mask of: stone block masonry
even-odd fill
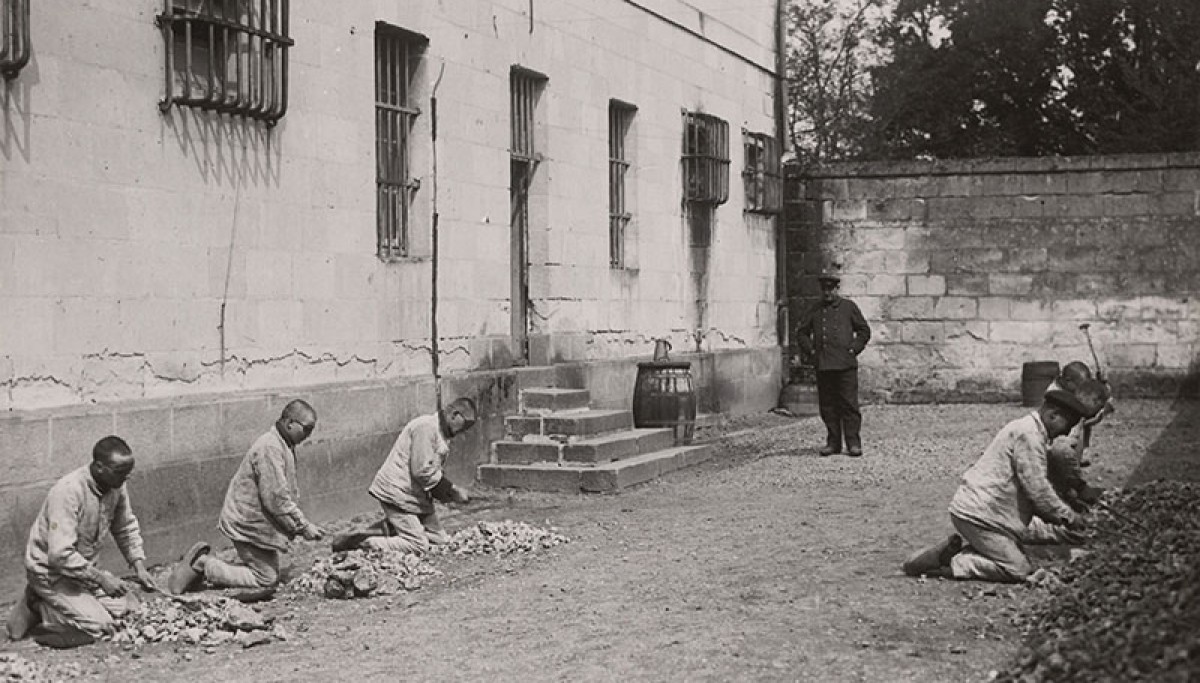
[[[1096,349],[1119,395],[1173,397],[1200,371],[1200,344],[1194,323],[1200,313],[1200,153],[1073,158],[831,164],[805,170],[789,169],[787,182],[788,302],[791,321],[816,299],[815,271],[832,262],[843,267],[843,294],[858,301],[878,334],[861,358],[864,391],[878,399],[894,401],[1010,400],[1019,397],[1021,365],[1031,360],[1092,360],[1079,325],[1089,323]]]

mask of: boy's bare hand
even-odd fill
[[[121,597],[127,592],[128,588],[126,584],[119,578],[107,571],[101,571],[97,579],[100,588],[108,597]]]

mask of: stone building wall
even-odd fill
[[[628,407],[636,361],[649,358],[656,338],[671,339],[677,356],[694,360],[704,410],[742,413],[770,408],[777,396],[781,366],[775,324],[775,219],[743,212],[741,129],[770,134],[774,128],[774,14],[772,6],[732,9],[724,0],[457,0],[451,3],[291,2],[287,114],[273,127],[240,117],[158,104],[164,93],[164,32],[156,23],[163,0],[43,1],[32,4],[31,60],[0,87],[0,548],[18,548],[48,486],[65,471],[86,463],[92,443],[111,432],[127,439],[140,459],[131,487],[155,561],[173,558],[193,535],[211,539],[228,476],[245,450],[293,396],[309,399],[321,414],[317,432],[300,450],[302,491],[319,518],[371,508],[364,488],[406,420],[435,409],[437,393],[478,397],[486,418],[451,453],[450,476],[470,480],[516,405],[520,387],[554,384],[591,389],[597,405]],[[378,21],[429,39],[414,70],[410,169],[414,181],[409,255],[385,261],[376,255],[375,39]],[[530,320],[527,358],[514,343],[511,327],[510,74],[514,66],[546,76],[536,121],[541,158],[534,182],[528,247]],[[730,200],[716,210],[710,249],[689,245],[681,198],[682,111],[703,111],[730,123]],[[629,137],[631,220],[626,268],[609,267],[608,105],[614,99],[638,107]],[[14,552],[0,562],[4,575],[20,563]]]
[[[1200,352],[1200,154],[833,164],[806,171],[790,169],[788,235],[789,317],[794,321],[816,293],[812,274],[827,264],[841,265],[843,293],[860,304],[876,335],[862,358],[864,388],[881,399],[895,401],[1008,400],[1019,395],[1024,361],[1091,359],[1080,324],[1087,323],[1102,363],[1110,373],[1118,396],[1172,396],[1193,384]]]

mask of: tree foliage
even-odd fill
[[[879,34],[879,43],[890,52],[890,60],[871,70],[873,88],[869,102],[858,118],[862,134],[858,156],[870,158],[946,158],[953,157],[1066,155],[1186,151],[1200,148],[1200,0],[899,0],[892,17]]]
[[[788,38],[786,61],[787,92],[790,104],[788,125],[792,146],[802,161],[833,160],[852,157],[859,153],[871,95],[870,67],[880,64],[883,50],[876,36],[886,16],[886,0],[807,0],[790,4],[786,14]]]

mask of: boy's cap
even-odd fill
[[[1052,389],[1045,394],[1044,400],[1071,411],[1078,417],[1091,417],[1089,408],[1072,393],[1062,389]]]

